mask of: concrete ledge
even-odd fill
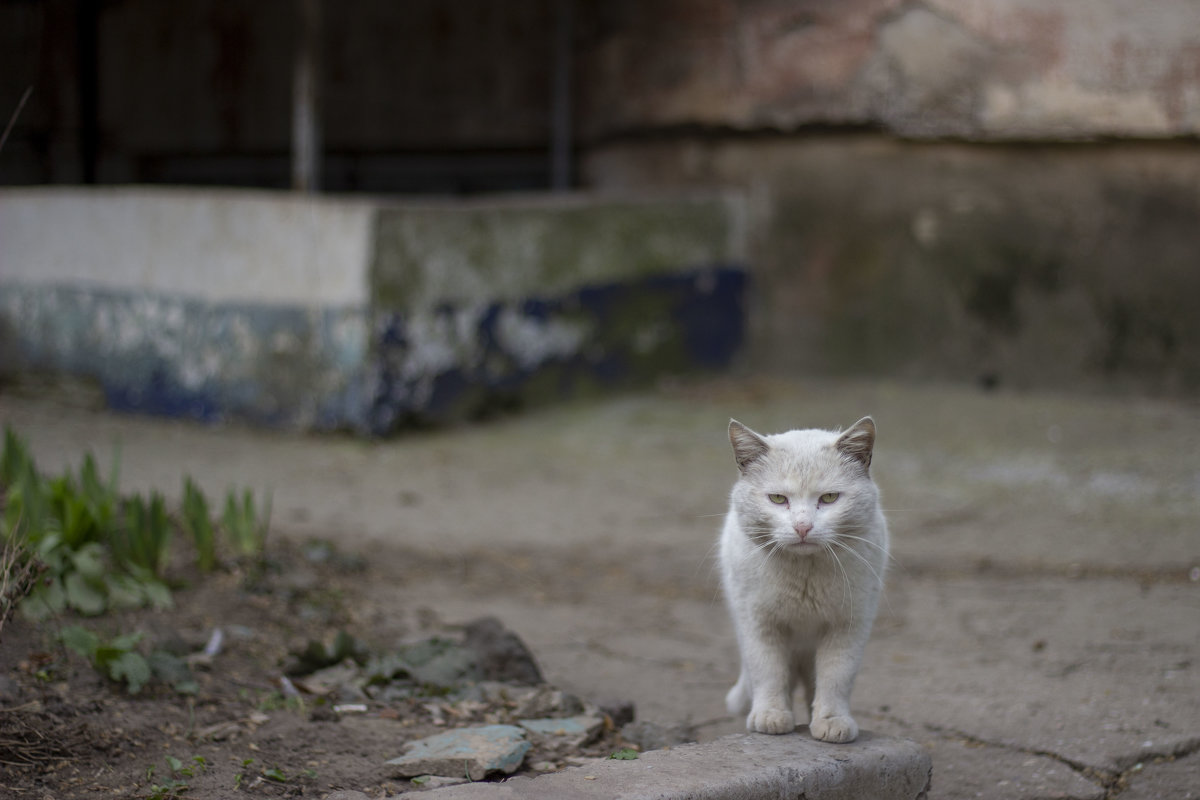
[[[433,800],[524,798],[652,800],[747,800],[787,798],[810,800],[918,800],[927,796],[932,774],[931,757],[915,742],[862,732],[856,742],[844,746],[814,741],[803,727],[794,735],[735,734],[707,743],[648,752],[633,761],[610,760],[534,778],[520,778],[500,783],[475,783],[435,790],[426,795]]]
[[[273,426],[386,434],[405,424],[452,421],[655,379],[658,375],[724,367],[742,342],[746,283],[740,202],[722,195],[616,199],[542,197],[415,206],[336,198],[304,199],[285,193],[202,190],[44,188],[0,191],[0,379],[31,371],[95,380],[113,409],[217,421],[234,419]]]

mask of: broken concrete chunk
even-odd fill
[[[589,742],[601,732],[605,722],[603,717],[592,715],[581,715],[563,718],[520,719],[519,724],[524,728],[540,736],[560,737],[568,741],[574,746],[580,746]]]
[[[407,754],[385,762],[393,768],[396,775],[410,777],[429,774],[453,777],[467,777],[476,782],[494,772],[512,773],[519,767],[531,745],[524,737],[524,731],[519,727],[508,725],[489,725],[449,731],[411,743]]]
[[[534,657],[523,641],[494,617],[483,617],[467,624],[464,628],[464,646],[476,652],[483,679],[529,685],[536,685],[543,682],[543,677]]]
[[[535,692],[520,696],[515,713],[519,718],[563,717],[579,715],[585,711],[584,703],[576,696],[550,686],[541,686]]]

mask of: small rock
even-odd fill
[[[481,780],[492,772],[513,773],[520,765],[532,745],[525,740],[522,728],[509,725],[490,725],[449,731],[411,743],[407,754],[386,762],[399,776],[410,777],[428,774],[455,777],[465,775],[473,781]]]
[[[479,702],[501,706],[514,706],[536,693],[537,689],[526,687],[518,687],[508,684],[491,681],[480,681],[463,687],[456,692],[455,697],[456,701]]]
[[[316,695],[332,695],[340,689],[347,686],[353,686],[360,676],[362,671],[352,659],[347,658],[340,663],[317,670],[305,677],[297,677],[294,683],[302,688],[308,693]]]
[[[603,730],[605,722],[603,717],[588,715],[581,715],[565,718],[522,719],[518,721],[521,726],[538,735],[550,737],[561,737],[568,740],[572,746],[581,746],[591,741]]]
[[[556,716],[562,717],[579,715],[584,712],[585,708],[583,701],[575,695],[548,686],[544,686],[528,696],[522,698],[516,710],[516,716],[523,718],[538,718]]]
[[[366,654],[364,645],[344,630],[340,630],[333,641],[328,643],[318,640],[310,640],[299,646],[293,647],[285,662],[284,673],[292,677],[309,675],[321,669],[335,665],[347,659],[365,660]]]
[[[499,620],[493,617],[484,617],[469,623],[465,627],[464,645],[476,652],[484,679],[530,685],[535,685],[543,682],[543,676],[531,652],[516,634],[506,629]]]
[[[309,720],[315,722],[338,722],[340,718],[339,714],[330,705],[317,705],[310,713]]]
[[[612,698],[604,698],[596,703],[600,712],[607,715],[612,721],[613,726],[617,729],[636,720],[636,707],[634,701]]]
[[[417,682],[444,688],[452,688],[465,682],[479,679],[483,675],[478,663],[478,656],[474,649],[443,639],[434,638],[408,647],[401,651],[401,657],[405,659],[409,666],[409,673]]]
[[[372,800],[369,796],[361,791],[351,790],[336,790],[325,796],[325,800]]]
[[[696,738],[694,730],[688,725],[679,725],[668,727],[649,722],[643,721],[626,724],[621,729],[621,736],[626,742],[636,745],[643,751],[655,750],[676,745],[695,742]]]

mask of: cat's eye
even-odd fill
[[[825,505],[831,504],[837,501],[841,494],[837,492],[829,492],[821,495],[819,498],[819,503]]]
[[[787,503],[787,497],[782,494],[772,494],[774,493],[766,495],[772,504],[782,505]]]

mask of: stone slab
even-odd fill
[[[581,737],[585,739],[595,735],[604,724],[604,719],[591,715],[579,715],[565,718],[553,718],[523,719],[519,720],[520,726],[536,734],[544,736]]]
[[[435,791],[430,800],[465,800],[469,798],[537,798],[637,800],[641,798],[661,800],[744,800],[802,796],[808,800],[849,800],[868,797],[880,800],[925,798],[930,785],[932,767],[928,754],[915,742],[863,732],[855,743],[836,746],[811,739],[805,727],[790,735],[735,734],[707,743],[681,746],[646,753],[636,760],[611,760],[568,769],[558,773],[500,783],[463,785]]]
[[[1128,788],[1121,792],[1122,800],[1155,800],[1159,798],[1172,798],[1172,800],[1200,800],[1200,756],[1193,752],[1190,756],[1176,759],[1148,761],[1135,766],[1127,775]]]
[[[512,773],[519,767],[531,745],[524,737],[524,731],[519,727],[508,725],[490,725],[449,731],[411,743],[407,754],[386,762],[394,773],[403,776],[438,775],[450,777],[466,776],[477,782],[493,772]]]

